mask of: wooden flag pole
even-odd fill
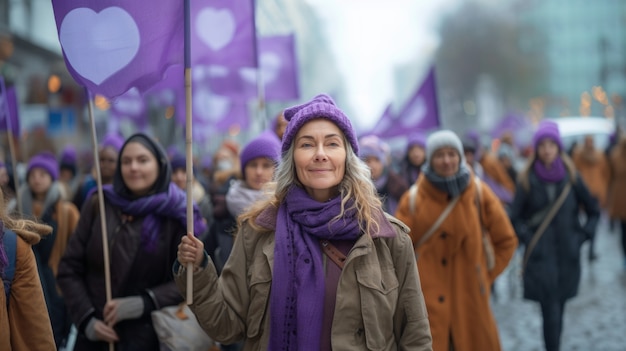
[[[186,172],[187,176],[186,181],[186,199],[187,231],[194,234],[194,221],[192,189],[193,189],[193,162],[192,143],[193,139],[192,122],[192,76],[190,46],[190,28],[191,24],[190,13],[190,0],[184,0],[184,19],[185,23],[184,48],[185,74],[184,72],[185,88],[186,124],[186,132],[185,139],[186,148],[185,152],[186,156]],[[186,289],[186,303],[190,306],[193,302],[193,263],[188,263],[186,269],[187,286]]]
[[[105,272],[105,291],[107,304],[112,298],[110,264],[108,238],[108,234],[106,220],[106,214],[104,201],[103,188],[99,158],[98,146],[95,123],[93,105],[93,99],[89,91],[85,91],[88,95],[88,109],[91,131],[92,146],[94,155],[94,163],[96,174],[97,188],[99,208],[101,224],[103,255]],[[109,346],[110,351],[114,351],[114,343],[110,341]]]

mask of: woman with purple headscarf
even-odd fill
[[[573,162],[564,151],[558,127],[554,122],[546,121],[540,124],[533,138],[535,153],[529,160],[527,167],[519,174],[518,183],[511,209],[510,216],[521,243],[526,245],[523,272],[524,298],[539,302],[542,314],[544,343],[547,351],[559,351],[563,325],[563,314],[566,301],[576,296],[581,275],[580,248],[582,243],[594,235],[600,212],[598,203],[592,196],[576,171]],[[583,226],[579,221],[579,214],[582,208],[587,217]],[[548,217],[547,228],[542,232],[538,230]],[[551,219],[547,216],[554,206],[556,213]],[[564,199],[561,205],[557,202],[562,195]]]
[[[244,340],[244,350],[432,350],[430,330],[412,246],[407,227],[383,211],[367,166],[358,156],[359,145],[351,122],[327,95],[318,95],[312,101],[287,109],[284,114],[288,124],[282,139],[281,161],[276,171],[274,189],[268,199],[258,202],[239,218],[239,228],[231,254],[220,276],[203,248],[202,242],[187,234],[179,244],[178,259],[174,267],[175,279],[182,292],[186,290],[186,265],[191,262],[194,267],[194,303],[190,306],[204,330],[216,341],[227,343]]]
[[[101,219],[96,193],[88,198],[82,210],[80,221],[59,268],[58,282],[66,300],[70,315],[78,330],[78,336],[74,350],[107,350],[109,342],[115,342],[118,350],[159,350],[159,343],[152,325],[151,312],[162,307],[177,304],[183,300],[173,281],[171,266],[176,258],[176,246],[186,231],[186,197],[184,192],[171,182],[171,167],[163,148],[154,140],[144,134],[135,134],[128,139],[121,149],[113,179],[113,184],[104,187],[104,198],[109,244],[112,300],[106,302],[102,245]],[[200,233],[206,229],[197,207],[194,207],[194,231]]]

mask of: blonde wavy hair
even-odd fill
[[[24,219],[15,217],[8,214],[7,204],[5,200],[3,191],[0,188],[0,219],[4,224],[5,228],[13,231],[21,237],[31,245],[38,243],[40,241],[42,236],[52,233],[52,227],[32,220]]]
[[[372,180],[369,167],[357,156],[344,136],[343,141],[346,146],[345,176],[338,186],[341,196],[341,211],[331,222],[341,219],[347,210],[355,210],[361,231],[365,233],[375,233],[379,231],[380,225],[377,220],[376,212],[382,212],[382,204]],[[268,194],[267,200],[257,202],[246,212],[241,215],[238,220],[239,226],[246,221],[255,230],[261,232],[270,232],[271,230],[255,223],[256,218],[268,207],[279,208],[292,186],[304,187],[297,177],[294,158],[294,142],[282,156],[281,161],[274,175],[274,181],[266,185],[265,190]]]

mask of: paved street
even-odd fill
[[[596,251],[599,256],[598,260],[590,264],[587,259],[588,243],[583,246],[582,251],[584,259],[579,295],[566,304],[561,350],[566,351],[574,350],[589,351],[626,351],[626,271],[624,266],[618,225],[611,234],[607,221],[603,219],[600,223],[597,234]],[[542,325],[539,304],[521,299],[522,290],[519,278],[519,268],[521,264],[521,251],[518,251],[514,261],[503,275],[496,280],[497,297],[493,302],[493,308],[499,327],[503,349],[507,351],[543,351]]]

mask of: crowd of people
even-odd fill
[[[105,350],[114,342],[118,350],[159,350],[159,340],[152,324],[151,311],[181,303],[187,291],[187,267],[193,266],[192,310],[203,330],[225,350],[396,350],[500,350],[498,327],[490,306],[494,282],[519,248],[523,248],[523,297],[539,304],[543,322],[545,350],[559,350],[566,302],[577,295],[581,272],[581,244],[590,241],[587,259],[593,262],[600,255],[593,246],[597,224],[603,214],[621,227],[626,270],[626,197],[618,195],[626,192],[626,136],[615,134],[607,150],[598,150],[592,137],[568,151],[554,122],[540,122],[532,140],[533,151],[523,167],[517,166],[521,157],[510,134],[503,136],[495,150],[473,130],[461,135],[447,129],[408,135],[402,159],[395,160],[387,143],[374,135],[358,137],[348,116],[325,94],[280,112],[270,127],[243,146],[226,139],[214,153],[195,162],[192,186],[194,231],[187,231],[187,172],[185,155],[142,132],[125,138],[112,133],[103,138],[98,150],[103,199],[99,198],[95,171],[81,172],[76,151],[68,145],[59,156],[44,151],[29,158],[23,180],[13,182],[4,163],[0,163],[0,261],[6,309],[0,309],[0,349],[47,350],[65,348],[72,325],[78,330],[73,350]]]

